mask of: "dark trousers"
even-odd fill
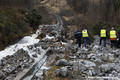
[[[80,47],[81,45],[81,39],[77,39],[78,46]]]
[[[100,37],[100,41],[99,45],[101,45],[102,40],[104,40],[104,47],[106,47],[106,38],[104,37]]]
[[[117,48],[120,48],[120,37],[119,40],[117,42]]]
[[[89,45],[91,45],[91,39],[89,37],[84,37],[83,39],[85,48],[86,46],[86,40],[89,40]]]
[[[116,48],[117,44],[117,40],[111,40],[111,47],[115,46]]]

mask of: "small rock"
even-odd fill
[[[56,72],[56,76],[60,76],[60,69],[57,69]]]
[[[33,54],[32,56],[36,58],[38,57],[37,54]]]
[[[29,67],[31,65],[29,63],[25,63],[25,67]]]

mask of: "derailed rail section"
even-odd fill
[[[33,67],[33,71],[30,70],[21,80],[32,80],[32,79],[39,70],[43,65],[45,62],[47,58],[47,56],[45,56]],[[26,75],[30,75],[28,74],[33,73],[31,75],[26,77]]]
[[[16,77],[14,80],[31,80],[35,75],[38,71],[43,65],[46,61],[47,59],[47,54],[46,56],[47,51],[51,48],[49,47],[48,49],[44,51],[44,55],[42,55],[38,62],[35,62],[30,68],[26,69],[25,69],[17,76]]]
[[[88,76],[86,80],[120,80],[118,77],[92,77]]]

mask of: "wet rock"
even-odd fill
[[[94,62],[101,63],[103,61],[99,58],[98,58],[94,60]]]
[[[25,63],[25,67],[29,67],[31,65],[29,63]]]
[[[45,40],[47,41],[42,41],[39,43],[42,48],[43,49],[47,49],[50,45],[49,40]]]
[[[95,76],[96,74],[96,72],[94,68],[90,68],[88,72],[89,75],[91,76]]]
[[[80,62],[81,63],[85,65],[87,67],[95,67],[97,65],[95,63],[87,60],[79,60]]]
[[[76,56],[70,56],[70,59],[76,59]]]
[[[73,53],[77,52],[78,48],[78,47],[73,45],[69,45],[68,48],[72,53]]]
[[[114,55],[109,53],[108,56],[108,61],[114,61],[115,57],[114,59]]]
[[[48,56],[54,53],[53,49],[49,49],[46,53],[47,56],[48,54]]]
[[[100,75],[101,73],[100,69],[96,66],[94,69],[95,69],[96,75]]]
[[[70,61],[69,64],[71,66],[72,66],[77,62],[75,61]]]
[[[56,76],[60,76],[65,77],[68,75],[68,71],[67,67],[62,67],[61,69],[57,69],[56,72]]]
[[[56,76],[61,76],[60,71],[60,69],[57,69],[56,72]]]
[[[69,63],[67,60],[63,59],[59,60],[56,62],[57,67],[58,66],[67,66]]]
[[[33,51],[36,52],[37,54],[41,54],[41,50],[38,48],[37,48]]]
[[[4,77],[5,77],[5,75],[0,69],[0,79]]]
[[[72,40],[68,40],[66,41],[70,44],[73,44],[74,41]]]
[[[120,71],[120,63],[114,63],[113,68],[114,70],[119,71]]]
[[[49,46],[49,44],[44,44],[43,46],[42,44],[42,49],[47,49]]]
[[[17,67],[20,66],[24,66],[20,68],[22,69],[26,66],[23,64],[28,63],[30,62],[28,62],[30,58],[27,51],[26,51],[22,49],[19,50],[13,55],[12,56],[8,56],[2,59],[1,61],[3,65],[4,66],[0,67],[0,71],[1,70],[4,72],[2,74],[4,75],[1,75],[1,76],[9,74],[9,73]],[[9,80],[10,80],[10,79],[9,78]]]
[[[118,77],[118,73],[114,70],[110,73],[112,73],[112,75],[116,77],[117,75]]]
[[[100,66],[99,67],[102,73],[103,72],[107,72],[111,71],[112,68],[113,70],[113,64],[111,63],[107,63],[109,64],[103,64]]]
[[[28,59],[30,60],[27,62],[32,63],[34,62],[34,59],[30,58],[32,59]]]
[[[80,70],[82,71],[82,72],[87,70],[87,68],[84,64],[80,63],[79,63],[78,67],[74,66],[74,70],[77,70],[75,71]]]
[[[120,73],[118,73],[118,78],[120,78]]]
[[[95,63],[85,60],[79,60],[75,61],[71,61],[70,64],[71,65],[72,65],[74,69],[74,71],[79,71],[83,73],[88,73],[86,71],[90,68],[95,67],[97,65]]]
[[[5,80],[14,80],[10,77],[6,77]]]
[[[105,53],[103,54],[101,59],[104,61],[107,61],[109,58],[107,53]]]
[[[50,31],[50,36],[55,36],[56,34],[56,32],[52,31],[51,33]]]
[[[84,47],[83,46],[83,50],[82,48],[83,52],[88,52],[88,48]]]
[[[93,48],[93,50],[100,50],[100,46],[96,45],[94,45]]]
[[[40,33],[38,37],[40,39],[41,39],[47,36],[46,35],[45,33]]]
[[[68,69],[66,67],[62,67],[61,70],[61,76],[66,77],[68,74]]]
[[[33,54],[32,56],[36,58],[38,57],[37,54]]]
[[[27,46],[29,50],[31,50],[35,47],[32,45],[28,45],[30,46]]]

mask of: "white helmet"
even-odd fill
[[[114,27],[110,28],[113,30],[114,30]]]

